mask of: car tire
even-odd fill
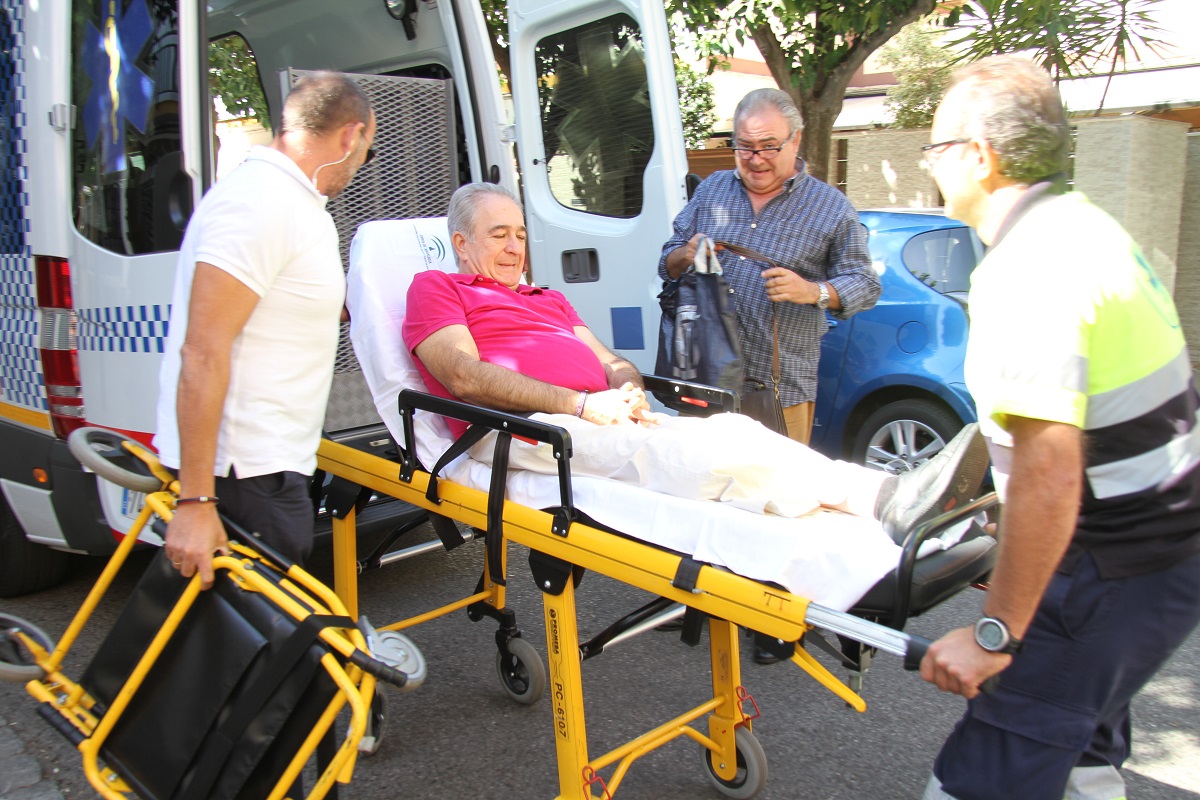
[[[4,498],[0,497],[0,597],[8,598],[49,588],[61,582],[68,565],[69,554],[27,540],[24,532]]]
[[[965,424],[949,409],[934,401],[919,399],[905,399],[884,405],[871,414],[860,427],[854,439],[849,456],[850,461],[896,474],[915,468],[937,453]]]

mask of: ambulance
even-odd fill
[[[0,597],[47,588],[61,579],[69,553],[106,554],[129,527],[141,498],[83,471],[68,452],[64,437],[83,424],[109,428],[148,443],[154,432],[159,365],[171,317],[170,301],[178,247],[197,200],[218,180],[218,167],[244,155],[224,134],[222,92],[241,81],[260,88],[267,108],[255,110],[264,127],[275,128],[287,88],[306,71],[332,69],[352,73],[371,97],[378,117],[377,157],[331,205],[345,255],[357,226],[367,220],[443,216],[451,191],[466,181],[488,180],[520,192],[526,208],[533,282],[566,292],[602,341],[647,372],[652,370],[657,337],[657,257],[685,200],[686,163],[667,25],[662,5],[648,0],[514,0],[507,5],[506,50],[492,41],[479,0],[0,0],[0,553]],[[325,427],[329,436],[385,437],[344,330]],[[210,70],[210,49],[233,42],[253,57]]]

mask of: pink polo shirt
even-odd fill
[[[430,393],[440,397],[453,398],[448,390],[430,374],[415,353],[416,347],[437,330],[452,325],[465,325],[471,332],[482,360],[548,383],[581,391],[598,392],[608,388],[604,367],[589,346],[575,335],[574,328],[584,324],[566,298],[557,291],[522,285],[514,291],[488,277],[431,270],[415,275],[407,296],[407,312],[402,328],[403,339]],[[454,435],[460,435],[465,426],[450,420]]]

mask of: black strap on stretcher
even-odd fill
[[[418,409],[467,422],[470,426],[439,459],[431,473],[425,497],[432,503],[441,504],[438,489],[439,474],[449,463],[467,451],[491,431],[497,432],[489,490],[485,539],[489,572],[494,583],[505,585],[504,573],[500,566],[503,547],[502,518],[508,468],[508,456],[513,436],[551,445],[557,462],[561,505],[554,512],[551,531],[565,538],[575,517],[570,482],[570,458],[572,450],[570,434],[562,428],[521,416],[479,407],[410,390],[402,390],[398,398],[398,407],[402,422],[404,438],[400,480],[410,484],[416,469],[423,469],[416,455],[414,417]]]
[[[685,555],[681,559],[671,584],[675,588],[692,593],[696,592],[697,582],[701,569],[708,565]],[[686,605],[680,639],[690,646],[696,646],[700,641],[703,625],[708,615],[693,607]]]
[[[264,671],[258,675],[242,694],[242,699],[211,737],[212,744],[206,748],[201,760],[192,770],[193,778],[178,800],[203,800],[208,797],[213,785],[221,775],[224,764],[242,734],[272,698],[275,692],[318,639],[322,630],[328,627],[355,628],[355,621],[345,616],[313,614],[297,625]]]

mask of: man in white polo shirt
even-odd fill
[[[270,146],[254,148],[244,163],[207,192],[190,220],[179,258],[168,339],[161,371],[156,447],[164,464],[178,471],[181,496],[166,536],[166,554],[185,578],[200,572],[205,588],[212,584],[212,555],[228,544],[216,507],[285,556],[302,563],[311,551],[314,517],[308,490],[332,378],[345,289],[338,235],[325,203],[348,185],[359,168],[371,159],[376,124],[368,98],[352,80],[337,73],[317,73],[298,82],[286,99],[278,132]]]

